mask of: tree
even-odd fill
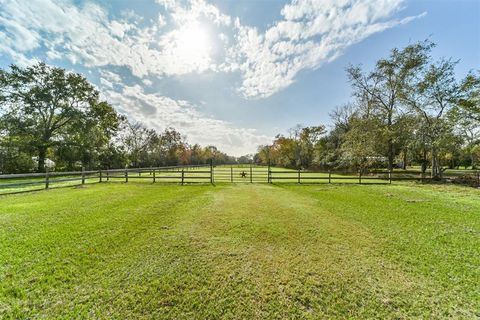
[[[68,72],[62,68],[52,67],[43,63],[39,63],[25,68],[12,65],[10,72],[2,72],[0,83],[1,88],[0,92],[2,104],[2,110],[0,114],[4,121],[9,124],[8,129],[10,135],[26,137],[36,150],[38,157],[38,171],[43,172],[45,168],[45,161],[49,147],[63,143],[63,138],[67,131],[71,131],[80,126],[86,118],[96,124],[99,120],[98,115],[94,110],[107,103],[99,101],[99,92],[80,74]]]
[[[475,73],[471,73],[467,75],[460,85],[460,96],[458,100],[457,105],[456,112],[460,114],[464,118],[469,120],[474,123],[478,126],[480,126],[480,70]]]
[[[455,125],[457,131],[464,139],[466,143],[464,151],[468,156],[470,165],[475,169],[477,164],[477,150],[480,143],[480,72],[475,73],[469,73],[460,84],[460,89],[459,98],[455,106],[451,110],[450,114],[451,120]]]
[[[177,131],[173,128],[167,128],[160,136],[159,143],[156,152],[160,155],[163,164],[168,165],[174,165],[185,164],[189,161],[186,156],[187,146],[183,136]]]
[[[253,160],[252,161],[253,156],[250,154],[246,154],[248,155],[245,155],[238,157],[237,162],[240,164],[251,164]]]
[[[355,168],[362,172],[373,164],[381,160],[378,150],[377,138],[379,133],[377,119],[365,117],[365,118],[356,117],[351,120],[351,129],[345,134],[344,141],[341,147],[342,153],[342,160],[346,166]]]
[[[336,108],[330,113],[330,117],[333,123],[333,127],[327,135],[320,138],[316,150],[315,160],[318,165],[330,169],[335,168],[339,168],[343,166],[341,146],[344,142],[346,133],[352,128],[352,120],[356,118],[358,112],[353,104],[347,104]]]
[[[266,165],[270,163],[271,157],[270,159],[271,151],[271,146],[267,145],[262,145],[257,148],[257,152],[254,156],[254,162],[257,164]]]
[[[299,147],[299,163],[296,165],[302,168],[308,168],[312,166],[315,155],[316,148],[320,138],[326,133],[325,126],[321,125],[319,126],[315,126],[305,127],[301,128],[297,139],[297,143]]]
[[[464,148],[464,152],[468,155],[470,166],[475,170],[477,162],[476,152],[476,148],[480,143],[480,123],[474,118],[465,113],[457,108],[453,108],[449,116],[451,117],[450,121],[455,124],[456,132],[458,132],[458,135],[462,137],[465,142]]]
[[[426,138],[426,142],[430,148],[431,156],[431,177],[435,179],[441,178],[443,172],[440,161],[440,154],[441,144],[444,140],[446,136],[452,135],[453,125],[447,116],[448,113],[458,101],[460,93],[460,87],[455,78],[454,71],[455,63],[450,60],[443,59],[435,63],[433,63],[424,68],[413,81],[404,87],[401,94],[402,98],[417,115],[421,121],[421,125]]]
[[[202,148],[199,144],[195,144],[190,147],[190,163],[193,164],[197,165],[206,163],[206,159],[203,158],[203,152]]]
[[[146,128],[142,123],[138,122],[132,123],[128,121],[124,121],[121,126],[121,131],[120,142],[126,151],[130,161],[130,165],[134,167],[140,167],[141,164],[146,165],[152,165],[148,162],[149,154],[151,147],[159,138],[154,130]]]
[[[120,123],[124,118],[118,115],[115,111],[112,106],[105,102],[101,102],[92,106],[85,116],[80,119],[73,124],[67,127],[63,135],[63,142],[56,149],[57,161],[62,162],[66,162],[67,169],[71,170],[75,169],[75,163],[80,163],[90,169],[99,165],[100,157],[103,152],[107,152],[106,150],[109,146],[110,141],[117,131]]]
[[[350,82],[354,90],[354,94],[365,109],[364,112],[368,117],[375,116],[379,119],[378,123],[382,129],[379,134],[385,139],[387,147],[385,154],[388,160],[388,168],[390,171],[393,167],[395,157],[403,147],[398,145],[400,141],[401,133],[397,130],[398,126],[397,123],[401,118],[403,107],[402,101],[400,97],[400,92],[404,86],[425,63],[429,58],[428,54],[433,45],[430,41],[424,41],[408,46],[401,50],[396,48],[391,51],[389,58],[377,61],[375,68],[369,73],[365,74],[359,66],[350,66],[347,71]]]

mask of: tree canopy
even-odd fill
[[[349,66],[346,71],[352,88],[352,102],[331,112],[332,125],[329,131],[322,130],[319,137],[310,143],[302,143],[297,133],[304,131],[308,132],[310,127],[296,126],[289,136],[278,135],[272,144],[261,146],[254,158],[257,163],[278,165],[295,168],[307,167],[312,168],[363,170],[370,167],[383,167],[389,169],[396,167],[404,168],[408,165],[419,165],[424,171],[430,166],[432,178],[440,178],[445,167],[469,166],[475,168],[480,160],[480,72],[471,72],[462,80],[457,80],[455,74],[456,61],[450,59],[432,60],[430,52],[436,46],[429,41],[422,41],[400,49],[396,48],[392,50],[387,58],[379,59],[371,71],[363,71],[361,66]],[[308,161],[302,160],[302,154],[308,154]],[[309,151],[299,152],[301,147]]]
[[[41,63],[23,68],[12,64],[10,70],[0,70],[0,172],[4,173],[36,171],[44,172],[48,163],[55,163],[55,170],[75,170],[82,166],[89,168],[108,168],[174,165],[195,163],[199,164],[206,163],[212,159],[219,163],[236,162],[237,158],[231,157],[211,146],[204,148],[198,145],[191,146],[186,142],[185,137],[173,128],[168,128],[161,133],[145,127],[142,123],[129,121],[126,117],[120,114],[106,101],[101,101],[99,91],[82,75]]]
[[[445,168],[462,166],[476,168],[480,160],[480,70],[471,71],[462,79],[457,79],[455,59],[433,60],[431,53],[435,46],[429,40],[410,44],[404,48],[394,48],[387,57],[379,59],[370,71],[360,66],[350,66],[345,70],[353,92],[350,103],[331,111],[331,125],[295,126],[285,134],[278,134],[271,144],[259,146],[257,154],[234,158],[212,146],[190,145],[182,134],[172,127],[157,131],[118,113],[108,102],[101,100],[99,91],[82,75],[40,63],[25,68],[13,65],[9,70],[0,70],[0,173],[43,171],[54,162],[56,170],[75,170],[82,166],[92,169],[101,168],[141,167],[215,163],[247,163],[268,164],[300,169],[317,168],[355,170],[383,167],[389,169],[418,164],[425,172],[429,166],[433,178],[441,178]]]

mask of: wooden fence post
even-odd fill
[[[125,167],[125,174],[124,172],[125,177],[125,181],[127,184],[128,180],[128,169],[129,168]]]
[[[109,170],[108,168],[106,172],[107,177],[106,178],[108,183],[109,179]]]
[[[392,170],[390,170],[388,174],[389,178],[389,182],[391,185],[392,181]]]
[[[184,185],[184,170],[182,167],[181,174],[181,184]]]
[[[81,180],[83,186],[85,183],[85,168],[83,165],[82,167]]]
[[[48,189],[49,187],[49,171],[48,167],[45,167],[45,189]]]
[[[329,168],[328,177],[328,182],[330,185],[331,181],[331,171]]]
[[[156,181],[156,172],[154,171],[156,171],[154,168],[153,173],[153,183],[157,182]],[[152,170],[151,173],[152,175]]]
[[[253,183],[253,179],[252,174],[253,173],[252,168],[252,164],[250,164],[250,183]]]
[[[99,182],[102,183],[102,170],[99,170]]]
[[[214,184],[214,179],[213,164],[213,159],[210,159],[210,183],[213,184]]]
[[[233,166],[231,166],[231,171],[230,169],[231,173],[231,183],[233,183]]]
[[[298,170],[298,184],[300,184],[301,183],[300,170],[299,168]]]
[[[363,183],[362,182],[361,177],[362,179],[362,170],[359,170],[359,184]]]
[[[267,177],[267,183],[271,183],[271,175],[270,162],[268,162],[268,166]]]

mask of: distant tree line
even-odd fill
[[[82,167],[89,169],[99,169],[133,167],[165,166],[209,163],[211,159],[216,163],[226,163],[249,162],[249,157],[234,158],[220,151],[214,146],[203,147],[197,144],[191,145],[186,142],[185,137],[173,128],[168,128],[161,132],[149,129],[140,123],[132,123],[124,116],[120,114],[107,102],[101,100],[99,92],[81,75],[42,63],[24,68],[13,65],[8,72],[0,69],[0,173],[11,173],[37,171],[42,172],[54,163],[56,170],[77,170]]]
[[[388,57],[377,61],[373,70],[365,71],[359,66],[349,66],[346,71],[353,91],[353,102],[338,108],[330,114],[333,124],[331,130],[327,131],[325,126],[304,127],[298,126],[290,130],[289,135],[277,135],[272,144],[260,146],[254,157],[256,163],[298,168],[347,169],[360,170],[374,167],[392,169],[398,167],[404,168],[408,165],[419,165],[424,172],[430,167],[432,178],[440,178],[445,168],[453,168],[461,166],[476,168],[480,167],[480,71],[470,72],[462,81],[457,81],[454,68],[457,62],[450,59],[433,60],[430,53],[435,44],[425,40],[400,49],[393,49]]]

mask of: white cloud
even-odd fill
[[[256,129],[243,128],[239,128],[228,122],[212,118],[205,115],[200,111],[198,107],[186,101],[176,100],[157,94],[150,94],[146,93],[141,86],[137,85],[130,86],[124,85],[117,90],[113,90],[108,85],[103,87],[103,92],[107,100],[111,103],[121,112],[125,114],[131,119],[142,122],[149,127],[159,130],[163,130],[170,126],[175,128],[187,136],[187,140],[191,143],[198,143],[202,145],[215,145],[221,150],[233,155],[239,156],[252,152],[256,146],[269,142],[271,139],[265,135],[259,134]]]
[[[8,56],[15,62],[25,66],[36,60],[36,55],[53,60],[65,60],[89,68],[100,67],[99,84],[108,99],[120,110],[156,129],[172,126],[187,134],[192,142],[217,145],[222,149],[237,155],[249,152],[258,144],[268,142],[268,138],[259,134],[254,129],[240,128],[202,113],[198,106],[188,102],[171,99],[160,94],[147,94],[139,84],[148,87],[155,86],[151,79],[210,71],[228,73],[237,72],[241,78],[239,91],[246,99],[267,97],[291,85],[300,71],[316,69],[338,57],[350,46],[373,34],[410,21],[416,17],[396,19],[392,16],[402,8],[404,0],[294,0],[281,9],[281,19],[263,31],[251,26],[242,25],[239,19],[228,16],[204,0],[186,0],[181,3],[171,0],[157,0],[153,7],[157,12],[154,18],[148,20],[132,10],[122,11],[118,17],[112,17],[105,8],[88,0],[81,2],[70,0],[0,0],[0,54]],[[121,76],[108,70],[126,66],[138,80],[125,73]]]
[[[202,0],[188,0],[180,4],[176,1],[166,0],[156,0],[165,10],[164,15],[158,13],[157,18],[147,22],[135,12],[125,10],[119,19],[112,19],[104,7],[88,2],[76,6],[72,0],[0,0],[1,7],[0,16],[0,51],[16,59],[26,61],[25,57],[35,49],[45,46],[48,59],[66,59],[75,64],[82,64],[88,67],[99,66],[126,66],[139,78],[150,76],[160,77],[208,71],[240,72],[242,79],[239,91],[247,98],[267,97],[292,84],[301,70],[317,68],[341,55],[345,49],[373,34],[411,20],[412,16],[399,21],[390,17],[402,8],[403,0],[294,0],[281,9],[282,18],[262,33],[254,27],[242,25],[239,20],[222,13],[217,7]]]
[[[262,34],[254,27],[244,26],[237,20],[235,24],[238,31],[236,38],[237,44],[229,50],[231,60],[237,65],[224,65],[225,70],[237,69],[241,71],[243,78],[242,85],[239,91],[247,98],[267,97],[292,84],[296,76],[301,70],[318,68],[324,64],[333,60],[343,53],[345,49],[373,34],[410,21],[416,17],[408,17],[401,20],[391,19],[392,15],[402,8],[403,0],[295,0],[290,4],[284,6],[281,12],[283,20],[277,22]]]
[[[167,0],[163,0],[159,1],[156,1],[172,11],[172,16],[176,23],[181,24],[189,23],[189,22],[203,18],[207,19],[215,24],[220,26],[224,25],[226,26],[230,25],[231,21],[231,17],[222,13],[214,6],[205,2],[204,0],[190,0],[187,6],[184,7],[175,2]]]
[[[142,82],[143,84],[147,86],[151,86],[153,83],[151,80],[147,79],[143,79]]]
[[[0,31],[1,51],[13,57],[12,52],[6,48],[14,49],[19,52],[28,53],[37,48],[44,46],[50,59],[58,59],[65,58],[76,64],[82,64],[88,67],[112,65],[128,67],[134,75],[140,78],[149,75],[177,75],[215,69],[206,50],[198,55],[194,54],[198,48],[194,48],[186,54],[181,37],[185,28],[195,28],[199,19],[208,20],[217,25],[229,24],[229,18],[221,13],[213,6],[201,1],[193,1],[188,8],[176,7],[170,14],[175,23],[174,27],[166,30],[166,18],[159,14],[156,20],[149,21],[146,25],[142,25],[137,15],[131,12],[125,12],[120,20],[111,19],[105,9],[99,5],[88,2],[79,7],[69,0],[31,0],[27,1],[13,0],[1,0],[0,24],[7,31]]]
[[[116,73],[106,70],[101,70],[100,73],[102,78],[103,78],[112,82],[119,83],[121,83],[122,79],[121,76]]]

